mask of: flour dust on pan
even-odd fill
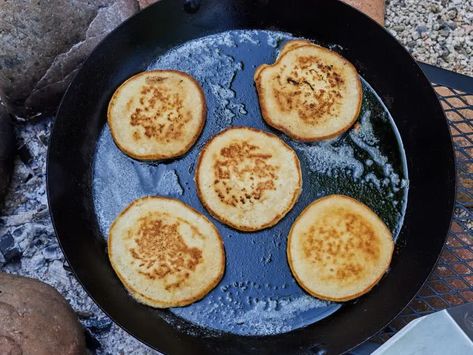
[[[269,335],[287,332],[312,324],[338,310],[342,304],[323,301],[309,296],[298,286],[291,274],[286,258],[286,239],[293,221],[312,200],[334,193],[350,195],[368,205],[384,220],[396,237],[400,229],[405,209],[408,184],[404,153],[397,129],[389,113],[369,84],[363,81],[363,103],[359,122],[349,131],[334,140],[310,144],[296,142],[266,125],[262,119],[252,76],[257,66],[274,61],[284,41],[294,37],[286,33],[263,31],[231,31],[190,41],[165,53],[149,65],[148,69],[173,69],[187,72],[199,81],[205,93],[208,109],[207,122],[197,142],[185,156],[171,161],[150,163],[135,161],[119,151],[112,139],[106,124],[97,144],[93,168],[93,195],[98,225],[105,238],[112,221],[131,201],[145,195],[160,195],[178,198],[205,215],[217,226],[224,241],[226,253],[226,272],[219,285],[200,301],[186,307],[174,308],[169,311],[151,311],[188,334],[205,334],[199,330],[227,332],[243,335]],[[300,159],[303,176],[303,192],[294,208],[274,227],[253,233],[244,233],[229,228],[210,216],[197,198],[194,179],[195,163],[204,144],[217,133],[230,126],[249,126],[275,133],[293,147]],[[341,49],[336,46],[331,46],[336,52]]]

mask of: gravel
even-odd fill
[[[409,51],[417,60],[471,76],[473,76],[473,0],[386,0],[386,27]]]

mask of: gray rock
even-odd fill
[[[416,29],[417,33],[421,34],[428,31],[428,27],[424,25],[420,25],[416,27]]]
[[[457,27],[457,25],[453,22],[448,22],[447,25],[451,30],[455,30]]]
[[[456,51],[460,51],[464,50],[463,47],[464,43],[463,45],[463,42],[458,42],[454,44],[454,48]]]
[[[10,233],[7,233],[0,237],[0,251],[4,257],[6,263],[16,260],[21,256],[21,252],[15,243],[14,239]]]
[[[111,328],[112,324],[112,321],[107,317],[106,317],[98,319],[96,318],[90,318],[84,321],[84,325],[91,331],[94,333],[101,333],[107,331]]]
[[[42,251],[42,256],[43,256],[45,260],[49,261],[50,260],[56,260],[62,257],[62,254],[57,245],[52,245],[45,247]]]
[[[450,35],[450,31],[446,29],[443,29],[439,31],[439,35],[444,37],[448,37]]]
[[[448,19],[453,20],[457,17],[458,13],[458,10],[456,8],[452,8],[448,10],[446,15]]]
[[[59,1],[43,2],[18,1],[3,2],[0,13],[2,20],[0,24],[0,40],[2,44],[0,51],[0,68],[6,79],[5,88],[6,93],[12,103],[21,104],[21,100],[25,100],[30,91],[45,72],[56,55],[69,47],[82,38],[87,26],[96,14],[96,7],[105,6],[107,1],[97,1],[96,5],[86,1],[77,1],[63,2]]]
[[[62,94],[79,66],[99,41],[109,32],[124,20],[139,10],[137,0],[79,0],[63,1],[59,0],[30,2],[25,0],[2,2],[0,9],[0,43],[0,69],[4,77],[1,85],[16,116],[27,118],[40,114],[53,112]]]
[[[438,4],[434,3],[430,5],[430,11],[435,14],[435,13],[439,13],[440,12],[440,8]]]
[[[450,55],[450,52],[448,48],[446,47],[442,47],[441,50],[440,57],[446,61],[449,61],[447,60],[449,55]]]
[[[397,32],[401,32],[405,30],[405,25],[401,24],[400,25],[396,25],[391,28]]]

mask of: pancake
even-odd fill
[[[308,40],[302,39],[298,39],[294,40],[291,40],[286,42],[281,50],[278,55],[277,59],[278,59],[284,54],[290,50],[304,45],[312,45],[317,46]],[[254,75],[254,80],[256,81],[257,76],[258,76],[262,69],[268,67],[266,66],[270,66],[267,64],[263,64],[256,68]]]
[[[246,127],[238,127],[225,130],[212,138],[203,149],[199,158],[195,177],[199,198],[209,213],[222,222],[236,229],[243,231],[254,231],[263,229],[274,225],[292,208],[300,195],[302,184],[302,178],[299,160],[295,152],[285,143],[275,135],[252,128]]]
[[[224,274],[225,264],[225,257],[223,243],[217,229],[207,218],[179,200],[160,197],[144,197],[133,202],[116,218],[110,229],[108,241],[108,254],[112,267],[130,294],[139,302],[157,308],[164,308],[188,305],[202,298],[218,284]]]
[[[361,108],[362,94],[362,88],[360,79],[354,66],[338,54],[328,49],[312,44],[298,45],[290,45],[290,49],[284,52],[273,65],[266,65],[258,71],[255,80],[262,115],[267,124],[285,133],[294,139],[307,142],[318,141],[335,137],[349,129],[357,119]]]
[[[347,301],[358,297],[368,292],[381,278],[388,268],[393,254],[394,245],[391,233],[384,223],[370,208],[358,201],[343,195],[331,195],[312,202],[300,215],[294,223],[289,233],[287,248],[287,255],[290,268],[299,285],[310,294],[321,299],[335,301]]]
[[[182,155],[190,149],[200,135],[206,119],[206,105],[204,95],[201,87],[192,77],[185,73],[171,70],[154,70],[140,73],[126,80],[114,93],[109,103],[108,110],[108,123],[114,140],[119,149],[133,158],[141,160],[158,160],[174,158]]]

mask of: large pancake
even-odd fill
[[[338,54],[328,49],[312,44],[301,45],[296,43],[284,52],[273,65],[266,65],[262,68],[258,68],[254,79],[258,94],[263,119],[270,125],[297,140],[309,142],[332,138],[348,130],[357,119],[361,108],[362,94],[361,82],[355,67],[349,62]]]
[[[252,128],[246,127],[238,127],[225,130],[212,138],[203,149],[199,158],[196,173],[196,182],[198,194],[202,203],[212,215],[224,223],[236,229],[244,231],[255,231],[269,227],[277,223],[294,205],[301,191],[302,179],[299,160],[296,154],[291,148],[275,135]]]
[[[223,275],[225,267],[225,257],[223,243],[216,227],[205,217],[179,200],[160,197],[144,197],[133,202],[116,218],[110,229],[108,243],[108,255],[112,266],[119,278],[132,296],[141,303],[154,307],[163,308],[187,305],[202,298],[217,285]]]
[[[157,160],[175,158],[187,152],[198,138],[204,125],[206,117],[206,105],[204,95],[200,86],[192,77],[185,73],[171,70],[154,70],[140,73],[128,79],[116,90],[111,99],[108,108],[108,122],[114,141],[123,152],[134,158],[142,160]]]
[[[388,268],[392,257],[394,245],[391,233],[381,219],[370,209],[362,203],[343,195],[332,195],[317,200],[308,206],[295,221],[289,233],[287,248],[288,261],[292,272],[299,285],[310,294],[321,299],[336,301],[347,301],[367,293],[381,278]]]

